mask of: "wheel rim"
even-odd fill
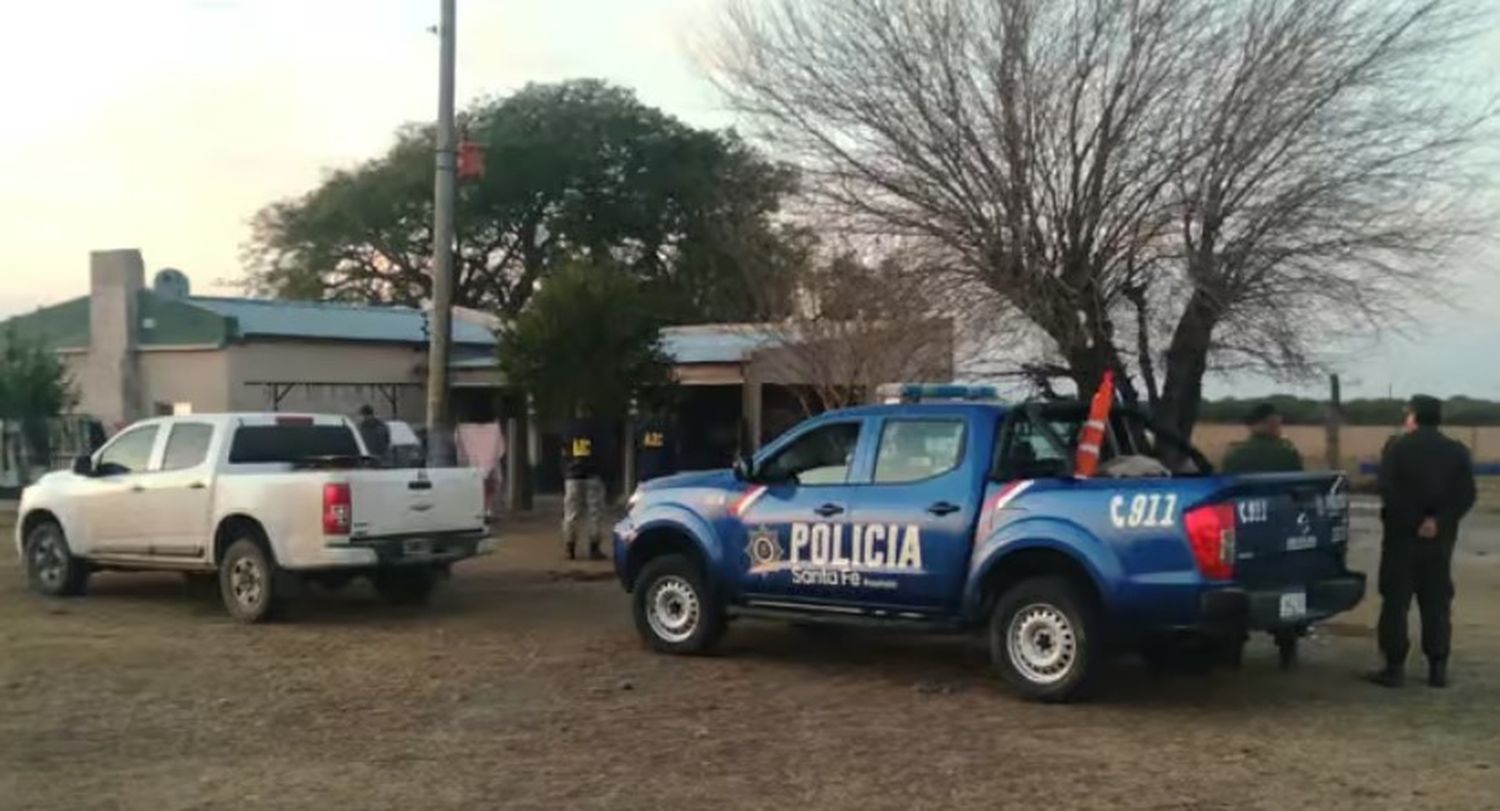
[[[674,575],[658,579],[650,590],[647,599],[647,618],[653,632],[660,638],[671,643],[681,643],[690,638],[697,629],[701,616],[700,602],[695,589],[686,579]]]
[[[249,557],[241,557],[232,564],[230,571],[230,589],[235,601],[244,608],[253,609],[260,604],[264,590],[264,577],[261,568],[255,560]]]
[[[1077,660],[1078,648],[1076,635],[1066,614],[1055,606],[1040,603],[1029,605],[1014,615],[1007,631],[1007,647],[1010,660],[1023,677],[1036,684],[1055,684],[1068,676]]]
[[[33,536],[30,560],[31,569],[40,583],[50,589],[59,587],[65,577],[66,557],[56,530],[48,528],[37,531]]]

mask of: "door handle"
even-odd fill
[[[843,507],[839,505],[831,503],[824,503],[813,511],[820,516],[825,517],[841,514],[845,511]]]
[[[928,512],[941,517],[961,510],[960,506],[944,501],[940,501],[928,507]]]
[[[188,485],[188,489],[197,490],[205,489],[207,485],[203,482],[194,482]]]

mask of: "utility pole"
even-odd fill
[[[1329,470],[1339,470],[1342,466],[1341,438],[1340,432],[1343,419],[1340,380],[1338,374],[1330,374],[1330,389],[1329,403],[1325,416],[1325,445],[1326,463]]]
[[[432,327],[429,346],[427,396],[428,464],[447,467],[455,462],[449,410],[449,359],[452,330],[453,254],[455,230],[456,156],[455,96],[456,0],[441,0],[439,86],[435,168],[433,239]]]

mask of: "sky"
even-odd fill
[[[384,151],[397,124],[436,116],[437,0],[75,0],[64,3],[11,0],[0,11],[0,241],[7,253],[0,289],[0,317],[86,293],[89,250],[139,247],[150,271],[171,265],[187,272],[198,292],[234,293],[251,216],[266,203],[305,192],[330,168],[349,165]],[[459,0],[458,101],[519,88],[527,82],[598,76],[635,89],[642,100],[701,127],[735,124],[689,53],[696,34],[711,29],[719,0]],[[1465,262],[1453,306],[1424,306],[1414,332],[1381,336],[1332,357],[1354,395],[1467,394],[1500,398],[1500,241],[1499,237]],[[1220,379],[1211,382],[1210,394],[1245,394],[1298,387],[1259,379]],[[1500,75],[1500,34],[1488,50],[1492,75]]]

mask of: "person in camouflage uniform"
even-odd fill
[[[1301,471],[1303,467],[1301,456],[1293,445],[1282,437],[1282,417],[1270,403],[1260,403],[1247,414],[1246,423],[1250,433],[1247,439],[1231,448],[1224,460],[1222,467],[1224,473],[1256,473]]]
[[[586,542],[588,559],[605,560],[601,546],[604,526],[605,488],[601,475],[601,453],[599,424],[585,410],[579,409],[576,417],[568,422],[563,433],[562,456],[564,479],[564,501],[563,532],[566,557],[571,560],[584,553],[582,547]]]

